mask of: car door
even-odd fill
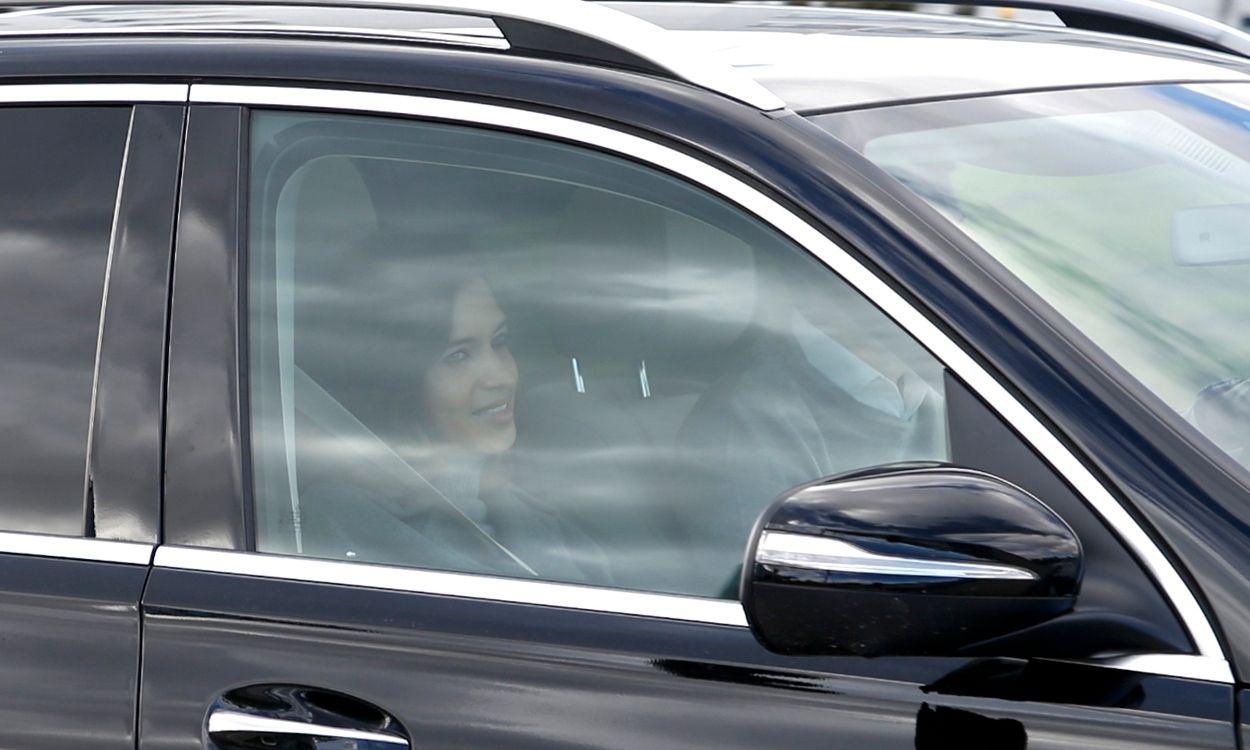
[[[985,742],[997,747],[1233,747],[1232,688],[1223,662],[1198,653],[1165,585],[1151,578],[1121,538],[1134,528],[1110,525],[1039,454],[1039,437],[1001,416],[1005,391],[841,248],[735,177],[654,141],[579,121],[495,105],[362,92],[196,85],[188,128],[171,311],[164,534],[144,598],[140,747],[179,747],[649,747],[941,747]],[[1087,555],[1081,617],[1065,659],[783,657],[764,650],[747,627],[735,585],[754,517],[788,487],[841,471],[906,460],[943,460],[996,474],[1040,496],[1076,530]]]
[[[71,85],[6,85],[0,96],[0,295],[4,325],[0,327],[0,494],[0,628],[4,646],[0,662],[0,746],[29,748],[133,748],[138,688],[140,625],[138,608],[158,530],[164,322],[186,86]]]

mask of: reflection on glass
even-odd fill
[[[943,459],[945,454],[940,368],[927,353],[825,269],[752,218],[669,177],[591,151],[460,127],[396,122],[362,117],[259,114],[254,118],[250,287],[252,439],[260,550],[685,594],[732,597],[754,518],[784,489],[842,471],[901,459]]]
[[[79,536],[85,533],[84,490],[97,342],[114,213],[130,119],[130,107],[8,107],[0,108],[0,289],[0,509],[0,530]]]
[[[824,118],[821,123],[849,141],[931,203],[1084,332],[1110,356],[1241,463],[1250,466],[1246,445],[1250,422],[1245,383],[1250,376],[1250,344],[1243,328],[1250,315],[1250,210],[1250,89],[1240,84],[1161,86],[1017,96],[895,109],[888,125],[885,113]]]

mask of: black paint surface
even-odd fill
[[[1023,661],[992,662],[978,671],[966,660],[782,657],[765,652],[746,629],[356,588],[157,569],[146,596],[142,750],[196,747],[209,706],[227,691],[250,685],[298,685],[340,692],[394,717],[420,747],[564,748],[913,748],[920,739],[932,747],[976,747],[979,738],[969,732],[988,720],[1015,740],[1025,733],[1031,749],[1088,748],[1114,742],[1140,748],[1233,748],[1230,687],[1061,663],[1028,669]],[[927,711],[961,711],[961,721],[931,721]],[[1067,692],[1073,682],[1088,689]]]
[[[0,555],[0,632],[4,636],[0,653],[0,747],[36,750],[133,750],[135,745],[134,722],[138,682],[139,632],[138,604],[148,567]]]
[[[236,317],[239,216],[238,204],[240,109],[233,107],[193,107],[189,116],[174,268],[170,331],[167,405],[164,540],[170,544],[237,547],[244,543],[241,501],[243,491]]]
[[[130,116],[130,108],[0,107],[0,284],[0,353],[0,529],[80,536],[84,527],[84,479],[97,341],[112,223]]]
[[[96,408],[89,473],[92,490],[89,507],[96,538],[156,543],[159,539],[165,327],[184,112],[182,106],[136,106],[131,131],[132,147],[128,155],[118,212],[108,299],[100,347]]]

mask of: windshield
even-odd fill
[[[918,193],[1061,313],[1168,405],[1244,466],[1250,465],[1250,178],[1250,84],[1156,85],[1152,86],[1041,93],[921,104],[813,117],[813,121],[852,146]]]

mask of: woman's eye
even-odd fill
[[[462,349],[450,352],[443,357],[443,362],[450,364],[457,364],[465,361],[468,357],[468,352]]]

